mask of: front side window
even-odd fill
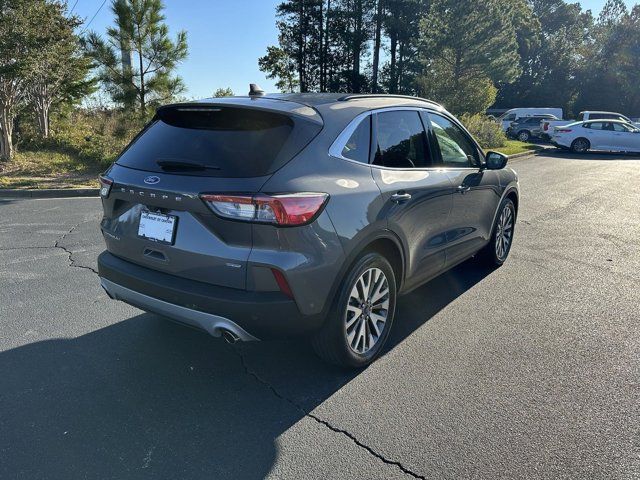
[[[478,155],[476,147],[464,132],[456,125],[449,120],[437,114],[429,113],[431,127],[435,135],[442,158],[442,161],[445,166],[460,167],[473,167],[478,159]]]
[[[345,145],[341,153],[343,157],[360,162],[365,163],[369,163],[370,143],[370,131],[371,117],[367,116],[364,120],[361,121]]]
[[[630,130],[627,128],[623,125],[619,123],[613,123],[613,127],[614,131],[619,132],[627,132]]]
[[[377,146],[375,158],[373,164],[382,166],[405,169],[427,167],[431,166],[426,143],[426,135],[418,111],[393,111],[377,113]]]

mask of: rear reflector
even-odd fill
[[[265,195],[261,194],[253,195],[202,194],[201,199],[219,216],[232,219],[263,223],[268,223],[283,226],[295,226],[310,223],[320,213],[328,198],[327,193],[298,193],[275,195]]]
[[[293,299],[293,294],[289,285],[283,273],[275,268],[271,268],[272,274],[273,274],[277,284],[282,293]]]

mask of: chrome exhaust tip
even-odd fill
[[[240,339],[238,335],[233,332],[229,330],[223,329],[222,332],[222,336],[226,342],[233,345],[234,344]]]

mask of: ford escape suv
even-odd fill
[[[464,127],[440,105],[420,98],[381,95],[305,94],[253,95],[163,106],[100,179],[104,216],[100,224],[107,248],[98,258],[100,282],[110,297],[198,328],[231,341],[265,339],[308,334],[319,356],[333,363],[354,367],[368,365],[380,352],[392,328],[397,297],[476,254],[497,267],[505,261],[512,245],[518,205],[518,180],[514,171],[505,167],[508,158],[496,151],[485,154]]]

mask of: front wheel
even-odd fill
[[[319,356],[326,361],[340,366],[356,368],[368,365],[379,355],[388,337],[394,318],[396,298],[396,283],[393,269],[387,260],[378,253],[372,252],[365,254],[357,260],[342,283],[330,314],[322,328],[312,340],[314,349]]]
[[[516,212],[514,203],[511,199],[505,198],[500,205],[494,224],[490,242],[480,252],[479,257],[489,265],[500,266],[505,262],[509,254],[512,245],[515,226]]]

